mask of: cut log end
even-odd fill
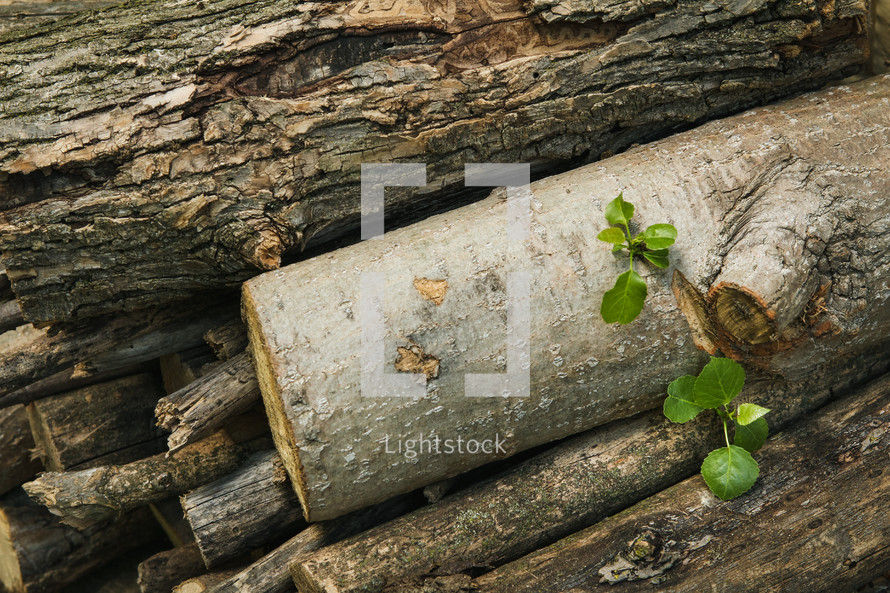
[[[287,473],[303,509],[305,520],[310,521],[308,498],[304,473],[293,431],[284,408],[284,401],[281,396],[270,356],[271,351],[256,315],[258,308],[246,283],[243,290],[242,309],[247,327],[253,362],[273,439]]]
[[[703,295],[686,278],[680,271],[675,269],[672,280],[672,289],[681,311],[684,315],[688,322],[693,340],[698,348],[713,356],[718,351],[717,340],[717,331],[710,319],[707,304]]]
[[[22,574],[18,560],[18,556],[13,545],[13,540],[12,529],[9,518],[4,510],[0,508],[0,590],[16,592],[24,590],[24,586]]]
[[[747,288],[728,283],[721,283],[711,289],[709,295],[716,320],[727,334],[739,343],[751,345],[765,344],[776,340],[778,335],[775,319],[775,312],[769,309],[762,298]]]

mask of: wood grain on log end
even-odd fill
[[[708,306],[705,297],[686,278],[679,270],[675,268],[672,278],[672,289],[681,311],[684,315],[689,325],[693,340],[700,349],[713,356],[718,351],[717,340],[717,330],[711,320]]]
[[[775,319],[777,314],[770,309],[762,297],[750,289],[730,283],[723,282],[711,288],[709,292],[710,303],[720,327],[739,343],[754,345],[764,344],[775,340],[778,335]]]

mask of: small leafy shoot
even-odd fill
[[[671,224],[654,224],[635,236],[631,237],[630,222],[634,213],[634,205],[623,200],[623,192],[606,206],[605,217],[610,224],[616,225],[603,230],[597,235],[597,239],[612,245],[612,253],[619,253],[626,249],[629,254],[629,270],[618,277],[614,287],[605,293],[601,307],[601,316],[608,323],[626,324],[632,322],[642,310],[647,294],[645,281],[636,273],[633,267],[634,256],[640,256],[661,269],[669,266],[669,254],[668,249],[676,240],[677,230]]]
[[[762,447],[768,436],[769,429],[764,416],[771,410],[753,403],[743,403],[732,409],[731,402],[741,393],[745,379],[745,373],[741,365],[730,359],[713,357],[697,376],[685,375],[671,382],[668,388],[668,395],[664,403],[664,414],[671,422],[684,423],[694,418],[704,409],[714,409],[722,421],[726,446],[712,451],[706,458],[701,467],[701,473],[710,490],[722,500],[730,500],[748,491],[756,481],[759,474],[759,466],[751,455]],[[729,422],[734,424],[733,444],[729,439]]]

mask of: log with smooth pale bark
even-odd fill
[[[695,346],[745,360],[750,366],[794,380],[816,371],[839,350],[850,357],[877,347],[890,331],[890,205],[881,197],[890,194],[886,165],[890,158],[890,77],[880,77],[849,86],[834,88],[709,124],[609,159],[531,184],[531,235],[521,246],[508,251],[506,231],[507,205],[496,193],[487,200],[249,281],[244,286],[244,308],[260,384],[277,447],[310,521],[325,519],[456,474],[498,457],[494,447],[474,454],[437,454],[424,445],[413,458],[397,452],[397,443],[424,436],[466,441],[500,438],[507,455],[660,405],[667,383],[681,375],[698,373],[707,357]],[[621,191],[636,207],[633,225],[640,230],[654,223],[673,223],[680,235],[671,253],[673,272],[636,264],[650,291],[645,308],[634,324],[606,325],[598,315],[601,297],[627,265],[595,238],[605,226],[604,205]],[[411,347],[438,363],[438,377],[427,380],[426,397],[363,397],[361,391],[363,304],[359,277],[367,271],[385,278],[383,358],[386,374],[399,370],[400,353]],[[467,373],[504,373],[507,355],[508,273],[526,270],[530,278],[530,398],[478,398],[464,395]],[[417,278],[444,280],[448,287],[440,305],[430,301],[414,286]]]
[[[111,379],[119,371],[201,343],[203,334],[210,329],[237,317],[237,307],[232,307],[232,301],[209,303],[196,312],[194,305],[148,310],[66,327],[56,327],[20,347],[0,353],[0,407],[22,403],[82,386],[84,381]]]
[[[217,366],[199,379],[160,400],[157,404],[156,411],[158,425],[171,432],[168,438],[169,451],[175,451],[212,433],[233,418],[258,402],[261,397],[255,372],[250,357],[245,351]]]
[[[0,495],[4,494],[33,478],[44,467],[33,451],[35,446],[31,431],[27,413],[24,406],[19,405],[0,409]]]
[[[278,456],[274,451],[257,452],[235,472],[184,494],[181,499],[184,514],[190,525],[202,557],[207,567],[212,568],[264,545],[270,541],[296,533],[303,524],[301,508]]]
[[[163,451],[163,436],[154,424],[154,408],[163,393],[159,378],[155,375],[146,373],[86,387],[74,391],[33,402],[27,408],[31,429],[38,452],[46,470],[54,472],[128,463]]]
[[[710,591],[716,582],[723,593],[759,592],[808,593],[854,591],[886,568],[890,560],[887,536],[890,526],[890,419],[890,376],[886,376],[859,390],[855,396],[839,400],[788,431],[771,438],[757,458],[762,471],[752,490],[733,500],[723,503],[710,493],[700,476],[693,477],[598,524],[472,581],[467,577],[459,587],[434,589],[441,593],[556,593],[572,589],[591,593],[613,591],[618,583],[622,592],[668,591],[672,593]],[[398,593],[419,593],[421,588],[400,587]]]
[[[65,586],[91,570],[113,560],[119,555],[148,542],[160,540],[163,534],[149,512],[143,509],[129,513],[114,523],[104,522],[79,530],[61,523],[43,507],[33,502],[19,489],[0,498],[0,589],[4,588],[11,593],[51,593],[64,590]]]
[[[171,455],[161,454],[120,466],[103,466],[72,472],[49,472],[24,485],[26,492],[33,498],[48,508],[65,522],[76,527],[88,526],[96,522],[115,517],[129,510],[179,494],[217,479],[235,470],[252,453],[262,446],[263,442],[234,443],[223,430],[214,435],[191,445]]]
[[[157,553],[138,564],[138,576],[137,580],[141,593],[168,593],[178,584],[187,579],[198,575],[206,570],[197,544],[193,543]]]
[[[476,1],[367,4],[364,0],[322,1],[308,5],[262,0],[207,0],[199,4],[148,0],[69,18],[44,35],[11,36],[0,42],[0,146],[0,252],[27,320],[38,321],[92,317],[231,286],[280,264],[282,257],[345,235],[358,227],[361,163],[428,161],[428,186],[390,191],[387,209],[407,221],[462,200],[464,162],[533,162],[538,173],[564,169],[688,125],[806,89],[859,70],[867,57],[866,0],[756,0],[732,3],[650,0],[635,2]]]
[[[293,559],[293,573],[301,591],[332,593],[378,593],[410,584],[426,575],[448,576],[501,565],[591,525],[698,472],[703,458],[724,441],[718,416],[708,411],[685,425],[670,423],[659,410],[599,427],[562,443],[507,471],[421,509],[319,551]],[[771,376],[749,375],[742,400],[772,408],[768,419],[771,431],[778,430],[835,397],[890,369],[889,341],[883,351],[853,358],[838,355],[817,373],[800,381],[783,381]]]

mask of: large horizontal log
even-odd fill
[[[0,457],[0,495],[4,494],[33,478],[44,466],[33,452],[35,446],[30,427],[28,416],[23,406],[19,405],[0,410]]]
[[[255,453],[238,471],[184,494],[181,498],[182,508],[194,535],[202,558],[209,569],[256,549],[271,541],[296,533],[303,524],[301,508],[289,483],[284,469],[274,451]]]
[[[760,369],[794,379],[815,371],[839,350],[851,356],[878,346],[890,330],[890,300],[886,288],[890,271],[890,209],[881,196],[890,194],[890,178],[883,173],[890,156],[889,76],[821,92],[717,122],[531,185],[530,237],[514,250],[503,252],[491,245],[508,245],[506,203],[499,196],[353,246],[251,280],[244,285],[244,306],[257,372],[277,447],[310,521],[328,518],[453,475],[495,459],[660,405],[669,381],[700,370],[704,355],[693,342],[713,353],[717,348]],[[605,227],[604,204],[621,191],[637,205],[636,224],[672,223],[680,233],[671,255],[679,307],[673,303],[671,272],[637,265],[650,291],[646,307],[633,325],[609,326],[598,317],[597,305],[625,266],[595,236]],[[438,376],[427,375],[426,397],[380,397],[362,393],[364,320],[373,313],[374,299],[362,300],[361,275],[367,271],[385,279],[382,363],[387,374],[400,369],[401,353],[413,348],[438,365]],[[507,355],[508,277],[523,270],[529,274],[529,347],[530,398],[476,397],[464,390],[468,373],[504,373]],[[426,300],[414,281],[425,278],[445,280],[448,289],[441,304]],[[490,445],[469,454],[448,454],[444,439],[459,447],[459,439]],[[520,357],[511,371],[519,376]]]
[[[154,408],[163,393],[159,378],[152,374],[141,374],[79,389],[75,391],[34,402],[27,407],[30,424],[39,455],[46,469],[54,472],[128,463],[163,451],[163,442],[160,432],[154,424]]]
[[[151,0],[66,19],[48,35],[11,37],[0,43],[0,75],[6,82],[0,94],[0,196],[0,252],[27,320],[53,320],[100,315],[233,285],[261,271],[276,268],[284,255],[342,236],[358,226],[361,162],[429,161],[431,183],[424,188],[395,190],[388,198],[389,211],[414,220],[428,213],[431,202],[443,207],[461,200],[464,161],[532,161],[540,173],[570,166],[687,125],[805,89],[858,70],[867,55],[866,0],[756,0],[731,4],[655,0],[633,3],[478,1],[367,4],[364,0],[326,1],[295,5],[266,0],[209,0],[200,4]]]
[[[113,523],[103,522],[81,530],[62,524],[44,508],[30,500],[20,489],[0,498],[0,588],[12,593],[49,593],[62,590],[65,586],[91,570],[142,544],[161,539],[164,535],[146,508],[124,515],[119,521]]]
[[[752,490],[735,500],[722,502],[712,495],[698,475],[590,528],[470,582],[467,577],[460,587],[434,589],[438,592],[509,593],[557,593],[572,589],[590,593],[612,591],[618,582],[625,592],[667,591],[672,593],[710,591],[715,583],[723,593],[779,591],[786,593],[854,591],[890,563],[887,535],[890,525],[890,435],[890,377],[884,377],[860,391],[856,397],[838,401],[792,430],[771,439],[758,457],[762,472]],[[421,588],[400,587],[398,593],[419,592]]]
[[[407,586],[426,575],[446,576],[501,565],[587,527],[698,472],[703,458],[724,440],[717,415],[705,414],[684,425],[670,423],[659,410],[599,427],[560,444],[507,471],[421,509],[319,551],[292,558],[295,579],[303,591],[331,593],[379,593],[386,589]],[[768,376],[748,378],[744,400],[772,408],[768,422],[773,432],[874,376],[890,371],[889,341],[881,352],[851,359],[840,356],[814,375],[793,383]]]
[[[162,454],[119,466],[104,466],[72,472],[49,472],[24,485],[26,492],[68,524],[77,527],[88,526],[98,521],[116,517],[129,510],[179,494],[215,480],[233,471],[264,442],[234,443],[223,430],[214,435],[191,445],[168,457]]]

